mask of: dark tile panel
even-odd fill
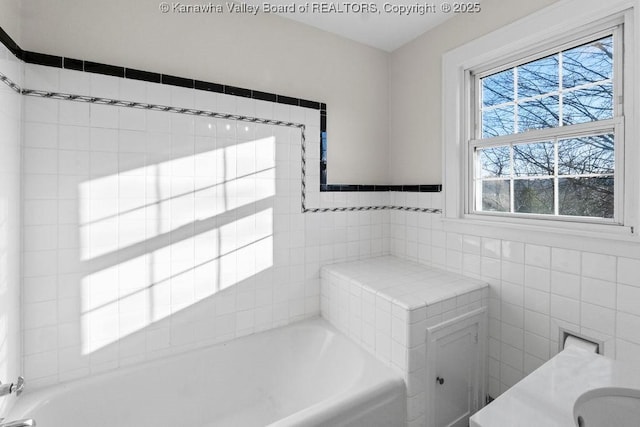
[[[256,99],[265,101],[276,102],[277,100],[277,95],[275,94],[257,91],[253,91],[253,98]]]
[[[321,184],[320,191],[331,191],[335,192],[340,191],[365,191],[369,192],[373,191],[380,192],[386,191],[405,192],[440,192],[442,189],[442,185],[374,185],[332,184]]]
[[[284,104],[299,106],[299,99],[285,96],[281,95],[277,95],[277,100],[276,102]]]
[[[17,43],[0,27],[0,42],[4,44],[16,57],[22,59],[23,50],[17,45]]]
[[[84,71],[99,74],[125,78],[125,71],[124,67],[115,66],[106,64],[92,62],[90,61],[84,61]]]
[[[149,82],[156,83],[161,83],[161,78],[162,78],[161,74],[157,73],[139,70],[127,68],[125,71],[125,78]]]
[[[203,90],[213,92],[220,93],[224,93],[224,86],[220,84],[196,80],[194,83],[194,88],[199,90]]]
[[[84,71],[84,61],[76,59],[70,58],[63,58],[63,68],[66,69],[81,71]]]
[[[225,86],[224,89],[224,93],[230,95],[245,97],[250,98],[252,97],[252,91],[248,89],[230,86]]]
[[[59,56],[44,54],[28,51],[23,51],[22,56],[22,60],[28,63],[34,64],[54,67],[58,68],[62,68],[63,58]]]
[[[320,108],[320,103],[318,102],[300,99],[299,102],[299,106],[302,107],[314,109],[319,110]]]
[[[176,86],[188,88],[194,88],[194,80],[175,76],[167,75],[162,74],[161,83],[163,84]]]
[[[420,187],[419,191],[422,192],[441,192],[442,190],[442,185],[440,184],[436,184],[438,185],[422,185],[418,186]]]

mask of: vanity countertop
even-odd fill
[[[566,427],[577,426],[573,416],[574,404],[580,395],[589,390],[604,387],[619,387],[636,389],[640,388],[640,363],[633,364],[614,360],[576,347],[568,347],[540,367],[504,393],[470,419],[470,427]]]

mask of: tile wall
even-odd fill
[[[483,280],[490,284],[489,315],[489,393],[496,397],[558,352],[558,328],[562,327],[605,342],[605,354],[618,359],[638,361],[640,355],[640,259],[533,244],[523,240],[503,240],[453,232],[444,232],[440,215],[394,211],[390,214],[390,252],[395,255]],[[411,195],[397,193],[395,203],[409,206],[422,203]]]
[[[321,264],[388,253],[388,211],[301,213],[301,131],[297,128],[191,116],[183,114],[24,96],[24,240],[23,351],[24,373],[36,387],[81,377],[267,329],[319,314],[319,269]],[[319,111],[234,96],[28,64],[25,71],[25,88],[190,108],[305,123],[309,163],[315,166],[319,161]],[[355,193],[325,196],[319,190],[319,170],[309,167],[307,206],[386,205],[388,193]]]
[[[0,81],[0,379],[3,383],[16,381],[17,377],[21,372],[20,365],[21,342],[20,325],[20,141],[21,95]],[[0,72],[17,83],[21,83],[22,64],[0,43]],[[4,413],[13,402],[13,397],[0,399],[0,414]]]

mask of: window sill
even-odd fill
[[[489,217],[477,215],[467,215],[463,218],[442,218],[444,231],[492,238],[525,242],[533,244],[585,251],[591,251],[619,256],[640,256],[640,239],[636,230],[632,233],[632,227],[610,224],[596,224],[572,223],[549,220],[539,220],[497,217]]]

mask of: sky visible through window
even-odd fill
[[[598,131],[585,135],[547,137],[539,141],[520,143],[514,138],[503,144],[476,148],[476,210],[485,211],[614,218],[614,174],[615,164],[613,132]],[[484,142],[496,137],[514,135],[536,130],[564,127],[614,118],[613,60],[614,50],[613,35],[603,38],[522,64],[479,79],[481,96],[480,107],[481,124],[480,137]]]

